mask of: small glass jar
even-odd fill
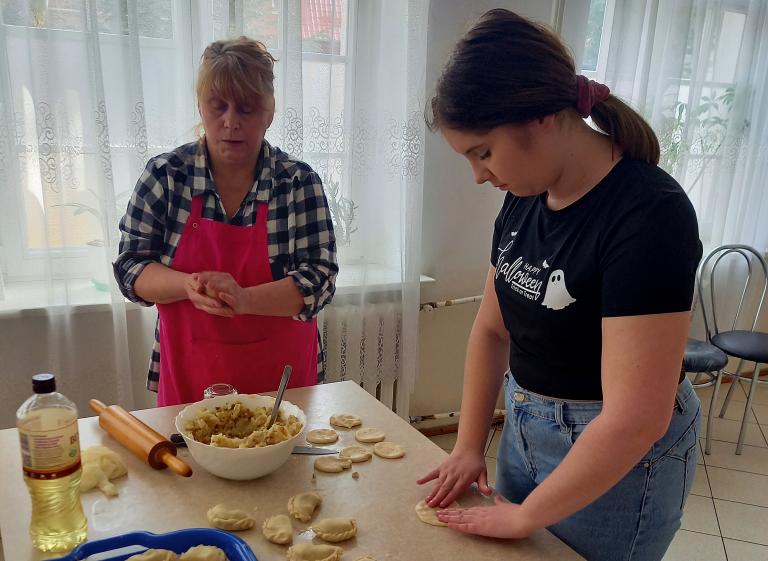
[[[237,391],[232,385],[224,383],[217,383],[209,386],[204,390],[203,398],[206,399],[218,396],[237,394]]]

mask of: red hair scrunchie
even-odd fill
[[[610,94],[610,89],[605,85],[590,79],[582,75],[576,75],[577,93],[576,108],[580,116],[583,118],[589,117],[592,109],[596,103],[604,101]]]

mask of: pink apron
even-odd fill
[[[212,315],[195,308],[189,300],[157,305],[160,319],[160,370],[158,407],[202,400],[204,388],[214,383],[230,383],[241,393],[256,393],[277,390],[284,365],[291,364],[293,369],[289,387],[313,386],[317,381],[317,323],[297,321],[289,317],[242,315],[229,318]],[[254,227],[235,226],[202,218],[202,196],[195,196],[171,268],[184,272],[220,271],[230,273],[242,288],[273,281],[268,254],[267,229],[267,204],[259,204]]]

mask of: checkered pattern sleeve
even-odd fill
[[[330,302],[335,291],[335,282],[338,271],[336,256],[336,244],[331,216],[320,178],[315,172],[310,172],[300,179],[294,179],[293,203],[295,218],[295,236],[294,253],[292,257],[294,268],[287,273],[294,281],[304,299],[305,307],[295,318],[304,321],[309,321],[319,313],[324,306]]]
[[[131,301],[149,306],[153,304],[142,299],[134,292],[135,281],[146,266],[153,262],[161,262],[165,248],[166,217],[168,211],[166,176],[163,167],[153,158],[148,163],[138,181],[125,213],[119,224],[121,235],[118,258],[113,266],[116,280],[123,295]]]

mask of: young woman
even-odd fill
[[[661,560],[678,527],[695,472],[700,404],[689,382],[680,376],[700,247],[695,213],[681,186],[657,166],[660,148],[654,133],[638,114],[609,93],[608,87],[576,75],[573,60],[554,33],[507,10],[488,11],[458,44],[438,83],[432,103],[431,128],[439,129],[452,148],[468,159],[478,184],[487,182],[508,193],[495,223],[491,259],[482,304],[469,339],[459,433],[451,456],[418,483],[436,482],[426,498],[432,507],[446,507],[475,481],[482,492],[490,494],[482,451],[498,392],[504,382],[507,415],[497,459],[497,489],[508,501],[497,498],[493,506],[442,511],[438,516],[453,529],[487,536],[519,538],[546,527],[588,560]],[[583,121],[590,116],[599,132]]]
[[[210,44],[203,53],[196,90],[204,134],[202,139],[151,159],[139,180],[120,226],[123,234],[114,273],[124,295],[130,300],[158,307],[159,316],[147,387],[157,390],[159,406],[198,401],[208,385],[218,382],[230,383],[243,394],[276,390],[285,364],[293,365],[290,387],[312,385],[318,381],[320,366],[316,315],[333,297],[338,269],[332,222],[320,178],[306,163],[295,160],[263,139],[274,115],[273,58],[260,42],[243,37]]]

